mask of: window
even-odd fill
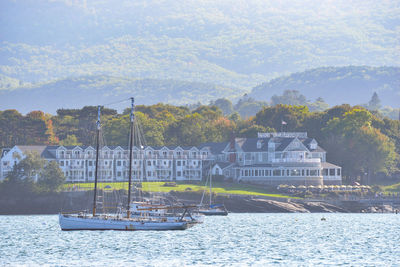
[[[177,161],[177,166],[181,166],[181,161]]]
[[[273,176],[281,176],[281,170],[273,170]]]
[[[329,169],[329,176],[335,176],[335,169]]]
[[[255,170],[255,176],[258,176],[258,170]]]
[[[60,166],[64,166],[64,161],[60,161]]]
[[[290,173],[291,176],[299,176],[300,174],[300,170],[293,169],[295,170],[292,169]]]
[[[183,166],[185,166],[186,162],[187,161],[182,161]]]
[[[317,176],[317,172],[318,174],[317,170],[310,170],[310,176]]]
[[[327,176],[328,174],[328,169],[323,169],[323,176]]]
[[[121,172],[119,170],[117,173],[118,178],[119,177],[121,177]]]
[[[177,176],[181,176],[181,171],[178,171],[177,174]]]
[[[121,166],[121,161],[117,161],[117,166]]]
[[[148,177],[152,176],[151,175],[151,171],[148,171],[147,174]]]
[[[245,170],[245,176],[249,176],[248,170]]]
[[[151,166],[151,161],[147,161],[147,166]]]
[[[88,161],[88,165],[91,166],[93,165],[93,162],[92,161]]]
[[[340,176],[341,174],[341,169],[339,167],[337,170],[337,175]]]
[[[89,171],[88,174],[89,177],[92,177],[93,175],[92,171]],[[67,173],[68,173],[68,172],[67,171]]]

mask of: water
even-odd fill
[[[219,266],[263,266],[267,265],[300,266],[320,265],[383,266],[400,266],[400,215],[390,214],[231,214],[227,217],[207,217],[205,223],[184,231],[150,232],[90,231],[63,232],[59,228],[57,216],[0,216],[0,265],[25,265],[90,266],[94,265],[105,266],[200,266],[208,265]],[[327,221],[320,221],[323,216]]]

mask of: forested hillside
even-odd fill
[[[236,112],[228,116],[224,116],[222,111],[215,106],[199,106],[194,110],[184,107],[161,104],[147,106],[140,105],[136,107],[136,118],[141,124],[147,145],[179,145],[183,146],[192,145],[198,145],[205,142],[220,142],[230,140],[231,136],[242,137],[257,137],[257,132],[276,131],[307,131],[310,137],[316,138],[320,146],[327,150],[328,161],[343,166],[343,173],[345,177],[353,177],[362,176],[366,173],[382,177],[386,176],[391,177],[399,175],[400,129],[400,124],[399,120],[383,119],[377,117],[363,107],[346,105],[336,106],[322,112],[310,112],[306,106],[277,105],[272,107],[265,107],[253,117],[243,119]],[[95,123],[97,116],[97,108],[93,106],[80,109],[59,109],[56,116],[47,115],[39,111],[32,112],[24,116],[15,110],[0,111],[0,148],[9,147],[17,144],[24,145],[54,144],[73,145],[94,145]],[[129,109],[121,113],[106,107],[102,107],[102,120],[104,140],[107,145],[127,145],[129,128]]]
[[[15,78],[19,84],[93,75],[105,75],[117,77],[125,77],[180,80],[210,83],[228,87],[249,89],[272,78],[307,69],[324,66],[362,65],[375,66],[399,66],[400,58],[398,46],[399,40],[398,28],[400,17],[398,1],[310,1],[296,0],[272,1],[256,0],[251,2],[230,0],[219,1],[131,0],[89,1],[79,0],[2,0],[0,4],[0,74],[10,78],[8,85],[13,88]]]
[[[308,99],[313,100],[321,96],[329,105],[336,105],[344,102],[354,105],[367,103],[375,91],[378,94],[383,106],[399,107],[400,99],[400,67],[381,67],[377,68],[362,66],[347,66],[345,67],[328,67],[313,69],[274,79],[255,87],[249,95],[260,100],[268,100],[274,95],[280,95],[285,90],[297,90]]]
[[[125,78],[106,76],[85,76],[58,80],[37,85],[27,85],[14,89],[0,90],[0,104],[3,109],[13,108],[25,113],[38,109],[47,112],[54,113],[59,107],[70,108],[79,108],[88,105],[106,104],[133,96],[137,99],[137,103],[148,105],[159,103],[168,103],[176,105],[192,105],[200,102],[204,104],[213,103],[219,99],[224,98],[235,104],[231,112],[223,111],[230,114],[235,110],[245,117],[253,116],[265,105],[287,104],[296,105],[307,105],[311,111],[320,111],[340,103],[350,103],[354,105],[367,103],[375,91],[379,97],[381,108],[389,105],[393,108],[385,108],[383,114],[398,119],[398,111],[392,110],[399,107],[400,99],[400,67],[364,67],[348,66],[346,67],[329,67],[313,69],[288,76],[281,77],[255,87],[248,95],[244,96],[249,90],[237,88],[219,86],[205,83],[170,80]],[[19,84],[14,80],[4,80],[10,83]]]
[[[128,98],[134,96],[139,104],[153,104],[161,102],[183,105],[200,102],[206,103],[213,99],[224,97],[234,98],[241,96],[245,91],[236,89],[198,82],[190,82],[171,80],[145,79],[140,80],[131,78],[123,78],[104,76],[85,76],[83,77],[63,79],[34,86],[29,86],[20,88],[13,90],[0,90],[0,106],[4,109],[16,109],[24,113],[34,110],[40,110],[54,114],[58,108],[62,107],[67,108],[81,108],[88,105],[106,104]],[[114,108],[120,108],[117,104]]]

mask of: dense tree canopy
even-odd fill
[[[343,167],[343,174],[347,177],[361,176],[366,177],[379,173],[391,176],[396,175],[400,166],[399,162],[400,144],[400,121],[380,117],[379,113],[370,111],[363,107],[346,105],[337,106],[321,111],[310,111],[307,105],[297,106],[280,104],[273,106],[265,105],[255,116],[245,117],[240,116],[238,112],[233,112],[229,116],[225,115],[231,109],[230,101],[220,100],[208,105],[198,105],[191,110],[187,107],[180,107],[162,104],[150,106],[137,106],[135,116],[140,126],[134,129],[136,138],[142,135],[141,144],[157,146],[168,145],[179,145],[183,146],[198,145],[204,142],[217,142],[229,140],[232,136],[245,137],[256,137],[258,132],[285,131],[305,131],[319,142],[320,146],[327,150],[328,160]],[[18,144],[35,144],[94,145],[95,123],[97,119],[97,107],[85,107],[79,110],[59,110],[55,116],[48,115],[38,111],[32,112],[24,116],[14,110],[0,111],[0,143],[1,147],[8,147]],[[128,145],[129,125],[129,111],[125,110],[121,115],[115,110],[102,108],[103,139],[106,145]],[[243,97],[234,108],[245,103],[255,103],[251,98]],[[218,106],[227,108],[224,113]],[[321,98],[315,102],[324,102]]]

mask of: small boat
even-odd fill
[[[217,215],[222,216],[226,216],[228,215],[228,211],[226,209],[224,205],[218,204],[213,204],[215,205],[211,205],[206,209],[199,209],[199,213],[209,216]]]
[[[209,205],[205,206],[203,204],[204,195],[206,190],[204,190],[200,205],[200,209],[197,211],[201,214],[203,214],[207,216],[225,216],[229,215],[227,210],[223,204],[212,204],[212,174],[211,169],[210,167],[209,184]],[[207,182],[206,180],[206,184],[207,186]]]
[[[100,105],[98,108],[97,132],[96,145],[95,178],[94,189],[93,210],[92,214],[89,214],[82,212],[75,214],[59,214],[59,222],[61,229],[65,231],[80,230],[121,230],[125,231],[144,230],[184,230],[196,224],[194,221],[185,220],[188,214],[190,215],[189,208],[193,207],[184,205],[173,207],[168,207],[168,209],[176,208],[185,210],[180,217],[176,216],[169,220],[159,216],[147,216],[143,215],[139,216],[131,216],[130,208],[131,202],[132,167],[133,128],[134,116],[134,99],[131,97],[130,131],[130,145],[129,168],[129,176],[128,195],[127,208],[125,214],[121,212],[115,215],[103,214],[96,214],[96,209],[97,197],[96,199],[97,188],[99,157],[99,145],[101,124],[100,123]],[[149,211],[163,209],[167,209],[164,207],[143,207],[137,210],[144,211]]]
[[[188,222],[195,224],[204,222],[204,215],[200,214],[194,214],[188,209],[184,217],[182,217],[182,214],[174,212],[169,212],[169,210],[175,209],[181,207],[178,205],[173,206],[169,205],[156,204],[145,202],[137,202],[139,201],[131,203],[130,211],[131,217],[144,217],[142,216],[153,218],[158,218],[169,221],[173,221],[180,220]],[[190,206],[191,208],[195,208],[197,206]],[[188,207],[187,205],[183,207]]]

